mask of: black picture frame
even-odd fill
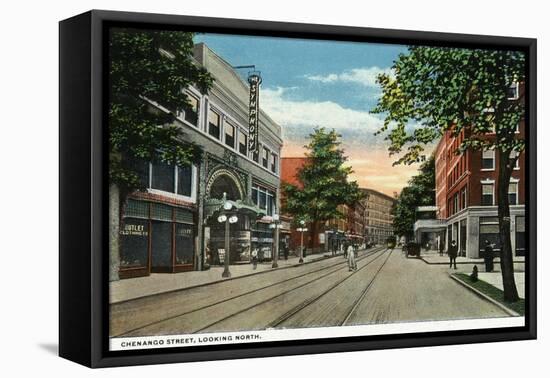
[[[59,146],[59,204],[59,356],[90,367],[101,367],[288,355],[489,342],[535,339],[537,334],[536,301],[536,94],[536,39],[335,26],[214,18],[93,10],[60,22],[59,85]],[[531,252],[526,258],[526,314],[524,327],[354,337],[261,343],[113,352],[108,350],[108,257],[107,222],[108,204],[106,111],[106,27],[117,25],[223,33],[371,42],[466,47],[500,48],[522,50],[527,54],[527,78],[526,117],[528,149],[526,172],[528,235],[527,246]]]

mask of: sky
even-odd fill
[[[195,43],[204,42],[215,52],[233,66],[256,65],[256,70],[261,71],[262,83],[260,94],[260,107],[276,122],[282,126],[284,145],[281,157],[303,156],[308,136],[315,127],[333,128],[342,135],[341,142],[353,171],[351,179],[357,181],[360,186],[374,189],[390,195],[401,190],[417,171],[418,166],[392,166],[396,156],[389,157],[387,150],[388,143],[382,135],[373,135],[383,124],[383,116],[369,113],[382,93],[375,80],[379,73],[391,73],[390,69],[398,54],[406,52],[406,46],[398,45],[365,43],[213,34],[200,34],[195,37]],[[241,69],[239,73],[245,79],[249,70]]]

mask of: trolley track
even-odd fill
[[[353,275],[349,275],[333,285],[329,288],[318,295],[309,299],[298,306],[297,306],[270,324],[270,327],[274,328],[279,326],[299,312],[316,302],[338,287],[345,282],[353,277]],[[344,325],[358,305],[366,295],[367,292],[382,269],[387,262],[393,251],[392,248],[383,262],[377,270],[375,274],[367,286],[362,292],[361,296],[356,301],[340,325]],[[358,273],[364,269],[379,258],[385,254],[381,254],[355,272],[354,274]]]
[[[281,285],[287,284],[321,272],[327,271],[319,276],[298,285],[288,290],[284,291],[252,305],[242,309],[223,318],[192,332],[199,332],[216,324],[228,318],[235,316],[252,308],[258,306],[271,300],[289,293],[312,283],[318,281],[343,269],[342,264],[347,270],[347,265],[345,261],[340,262],[309,271],[299,276],[294,276],[251,290],[202,306],[170,316],[143,324],[133,328],[125,330],[116,334],[110,335],[113,337],[119,337],[139,335],[148,328],[154,327],[173,320],[205,310],[211,309],[218,305],[237,300],[256,293]],[[386,250],[382,247],[368,251],[364,255],[357,258],[358,263],[372,256]],[[380,255],[377,255],[372,261],[376,260]]]
[[[319,293],[307,298],[274,320],[269,322],[264,328],[273,328],[278,326],[285,321],[305,308],[314,303],[331,291],[376,261],[388,251],[386,248],[382,248],[360,259],[357,259],[358,263],[370,256],[376,255],[373,259],[369,260],[356,271],[351,274],[347,274],[345,277],[337,279],[336,282],[330,284],[330,286]],[[195,331],[195,333],[204,332],[214,327],[245,313],[273,301],[290,292],[305,286],[328,276],[327,274],[299,287],[293,289],[282,293],[255,304],[242,309],[240,311],[230,314],[207,325]],[[216,329],[217,332],[222,330]],[[346,265],[345,269],[348,269]]]
[[[378,269],[373,277],[367,285],[363,290],[361,294],[356,300],[347,314],[340,324],[340,326],[345,326],[346,324],[355,312],[361,303],[364,299],[377,278],[379,274],[391,256],[393,249],[392,249],[386,258],[383,263]]]

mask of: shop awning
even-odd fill
[[[260,218],[266,215],[266,210],[261,209],[257,206],[253,204],[248,204],[240,200],[232,201],[234,200],[227,200],[227,202],[231,203],[234,210],[241,214],[245,214],[253,217]],[[211,199],[206,200],[205,209],[205,219],[207,219],[213,215],[214,213],[223,211],[223,206],[224,202],[223,199],[209,198]]]

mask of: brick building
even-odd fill
[[[314,252],[327,251],[335,249],[340,251],[345,240],[348,239],[359,245],[364,244],[365,224],[365,204],[359,203],[352,207],[343,204],[338,205],[338,209],[343,215],[341,218],[333,219],[318,225],[316,235],[312,235],[311,230],[311,224],[307,224],[308,232],[304,233],[303,238],[303,245],[309,248],[313,246]],[[303,185],[298,176],[299,170],[304,166],[307,161],[307,157],[283,157],[281,160],[281,179],[282,183],[292,184],[302,189]],[[296,223],[291,229],[289,246],[292,251],[296,251],[300,247],[302,234],[296,230]],[[284,204],[285,199],[283,193],[281,196],[281,203]],[[289,218],[288,214],[282,214]]]
[[[460,255],[475,258],[482,257],[486,239],[495,244],[495,252],[500,251],[497,211],[497,193],[499,161],[497,153],[493,150],[456,152],[466,136],[464,128],[457,137],[448,131],[443,135],[435,150],[435,161],[437,218],[445,222],[446,230],[440,237],[447,249],[450,240],[457,240]],[[521,153],[514,168],[508,190],[510,203],[512,248],[514,255],[525,255],[525,153]],[[519,100],[524,87],[517,85],[509,100]],[[516,133],[518,138],[525,138],[525,125],[523,119],[518,125]],[[495,133],[488,133],[485,138],[495,138]]]

